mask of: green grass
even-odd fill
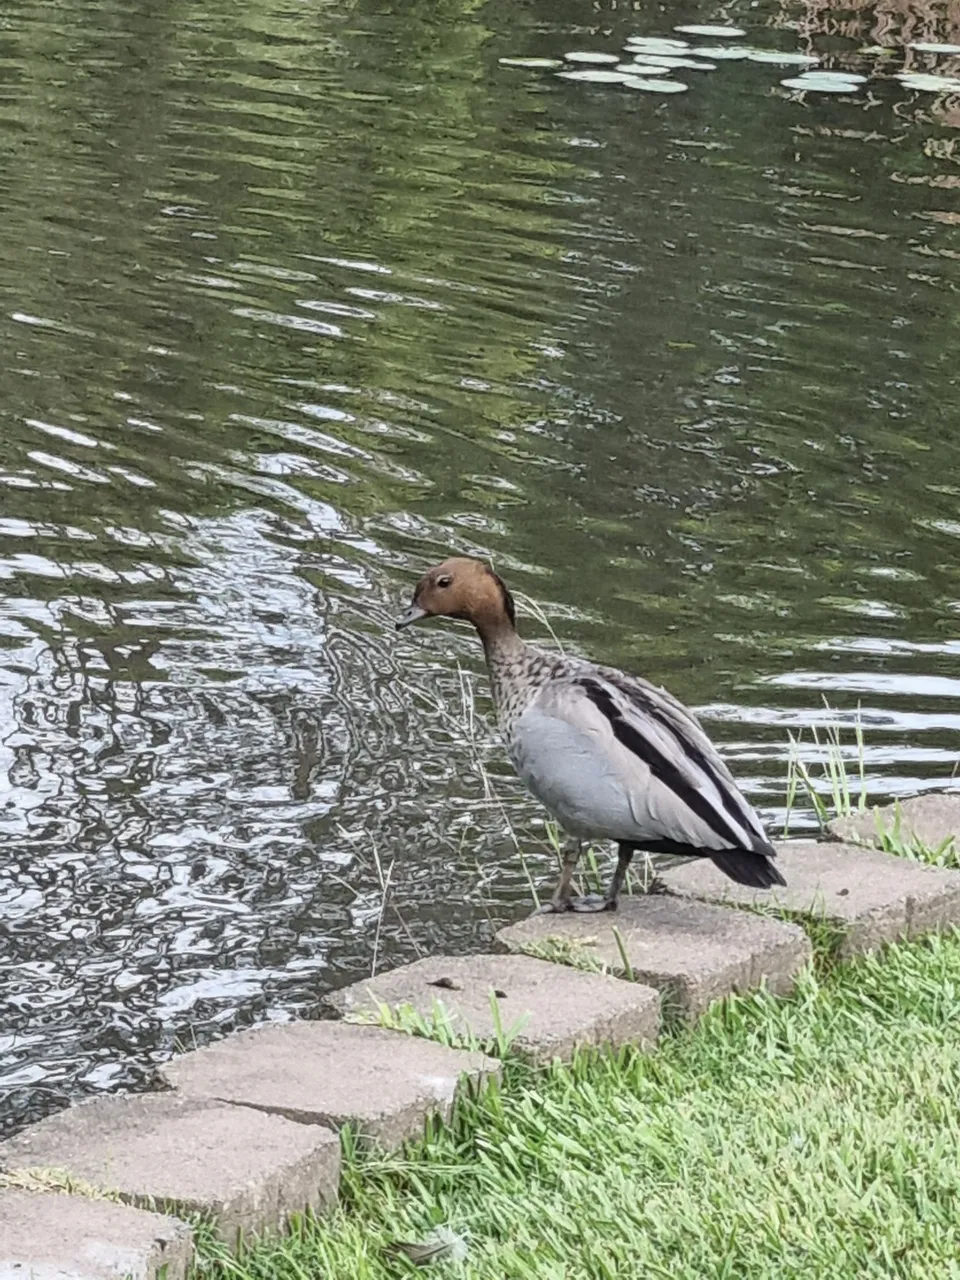
[[[211,1280],[369,1280],[422,1273],[383,1252],[392,1240],[421,1240],[442,1223],[467,1238],[468,1259],[434,1263],[430,1275],[496,1280],[593,1280],[828,1277],[832,1280],[904,1277],[960,1278],[960,934],[890,947],[884,954],[836,966],[823,978],[807,972],[795,996],[784,1001],[762,993],[722,1001],[691,1030],[667,1036],[655,1054],[581,1058],[573,1067],[537,1072],[509,1061],[504,1085],[460,1106],[453,1123],[401,1157],[347,1156],[343,1207],[327,1220],[301,1219],[286,1237],[262,1242],[236,1260],[206,1242],[200,1271]]]
[[[790,819],[800,797],[804,798],[824,831],[833,819],[866,813],[869,809],[863,730],[858,717],[853,727],[853,746],[844,745],[839,724],[830,725],[820,733],[814,727],[811,738],[820,758],[809,765],[801,755],[801,740],[790,735],[790,755],[788,765],[786,817],[784,835],[789,833]],[[960,850],[952,835],[936,846],[928,846],[902,830],[902,817],[899,801],[893,801],[893,822],[888,824],[874,807],[875,828],[866,842],[879,849],[914,861],[960,870]]]

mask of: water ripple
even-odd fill
[[[0,191],[4,203],[0,527],[0,1130],[88,1093],[142,1085],[173,1049],[257,1020],[312,1013],[327,988],[380,964],[480,945],[529,903],[528,880],[553,873],[541,813],[503,763],[473,639],[457,626],[396,638],[391,618],[425,563],[454,550],[488,557],[543,607],[568,649],[644,672],[698,707],[754,800],[773,821],[783,818],[789,734],[813,762],[812,729],[864,724],[867,782],[874,795],[939,786],[955,771],[960,639],[953,325],[957,287],[955,101],[894,78],[893,70],[956,74],[955,61],[903,45],[955,37],[947,22],[804,4],[801,17],[766,1],[737,18],[762,47],[819,53],[830,68],[871,75],[870,95],[798,101],[772,62],[726,61],[670,102],[567,83],[498,58],[556,56],[587,41],[619,50],[631,34],[663,35],[652,17],[607,5],[588,27],[570,8],[431,12],[413,5],[309,10],[278,0],[250,14],[217,0],[183,23],[159,9],[11,0],[0,47]],[[865,43],[893,50],[872,71]]]

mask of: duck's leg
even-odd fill
[[[573,903],[572,882],[582,849],[582,842],[569,840],[565,844],[560,878],[551,899],[537,908],[534,914],[542,914],[561,913],[574,909]]]
[[[618,862],[605,895],[593,894],[571,901],[573,911],[588,913],[592,912],[613,911],[617,909],[620,892],[634,853],[637,846],[622,841],[618,845]]]

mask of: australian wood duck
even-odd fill
[[[472,622],[483,643],[499,725],[515,769],[526,785],[576,841],[565,855],[560,880],[546,911],[614,911],[634,851],[709,858],[734,881],[759,888],[785,883],[773,860],[776,855],[758,818],[694,715],[665,690],[615,669],[541,650],[523,641],[516,631],[514,601],[502,580],[481,561],[452,557],[427,572],[418,583],[411,603],[397,621],[397,629],[438,615]],[[618,845],[618,862],[606,894],[574,898],[572,883],[582,838],[614,840]]]

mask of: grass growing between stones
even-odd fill
[[[804,975],[794,998],[778,1000],[763,993],[729,999],[711,1009],[692,1030],[668,1035],[653,1056],[584,1057],[571,1067],[537,1072],[510,1061],[502,1088],[460,1105],[453,1125],[401,1156],[375,1158],[347,1153],[343,1207],[329,1220],[302,1219],[283,1239],[265,1240],[236,1259],[208,1243],[203,1246],[200,1271],[211,1280],[360,1280],[417,1274],[496,1280],[624,1280],[635,1278],[806,1277],[960,1277],[960,1160],[960,935],[951,933]],[[391,1242],[424,1240],[441,1224],[467,1239],[467,1259],[434,1262],[426,1273],[383,1251]]]
[[[843,743],[840,724],[829,725],[819,735],[815,727],[811,732],[814,749],[813,757],[805,760],[802,741],[789,735],[791,752],[788,764],[786,817],[784,831],[786,837],[798,796],[804,795],[823,832],[834,819],[865,813],[869,810],[863,727],[858,717],[853,726],[854,741],[851,747]],[[883,814],[874,807],[875,829],[868,843],[882,851],[914,861],[951,869],[960,869],[960,850],[953,836],[949,836],[936,846],[930,846],[903,831],[900,802],[895,799],[893,824],[888,825]]]

